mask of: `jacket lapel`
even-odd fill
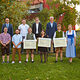
[[[55,26],[53,21],[53,28]]]
[[[49,21],[50,29],[51,27],[51,23]]]
[[[35,32],[36,34],[36,22],[34,25]]]
[[[40,24],[39,22],[38,29],[38,33],[40,29]]]

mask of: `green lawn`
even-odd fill
[[[10,63],[8,64],[6,63],[2,64],[0,60],[0,80],[80,80],[80,59],[77,58],[73,59],[73,63],[69,64],[71,63],[69,63],[67,58],[64,58],[64,62],[62,62],[58,61],[58,63],[54,63],[55,59],[55,57],[49,56],[48,58],[48,62],[46,63],[40,63],[40,57],[39,55],[35,55],[35,61],[34,63],[28,62],[26,65],[24,61],[25,61],[25,54],[23,54],[22,57],[22,62],[20,65],[18,62],[18,57],[16,54],[16,62],[15,64],[11,64],[12,57],[10,54]]]

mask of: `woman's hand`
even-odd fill
[[[76,43],[75,41],[75,45],[76,47]]]
[[[53,44],[53,40],[51,40],[52,45]]]
[[[68,43],[68,40],[65,41]]]

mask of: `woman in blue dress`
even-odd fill
[[[73,29],[72,31],[72,25],[70,25],[72,24],[68,25],[68,31],[66,32],[67,42],[66,55],[66,57],[70,58],[69,59],[70,64],[72,62],[72,58],[76,57],[76,53],[75,49],[76,43],[76,33]]]

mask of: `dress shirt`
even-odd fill
[[[10,39],[11,41],[11,37],[10,34],[6,33],[5,35],[5,33],[1,33],[0,36],[0,42],[1,40],[3,44],[6,44]]]
[[[26,36],[28,32],[29,25],[25,24],[25,25],[22,24],[17,28],[20,29],[20,33],[21,35],[26,37]]]
[[[22,36],[19,34],[15,34],[14,36],[13,34],[12,41],[12,42],[16,43],[14,44],[17,45],[21,42],[22,42]],[[21,48],[21,43],[20,45],[16,48]],[[15,48],[15,46],[13,44],[13,48]]]

